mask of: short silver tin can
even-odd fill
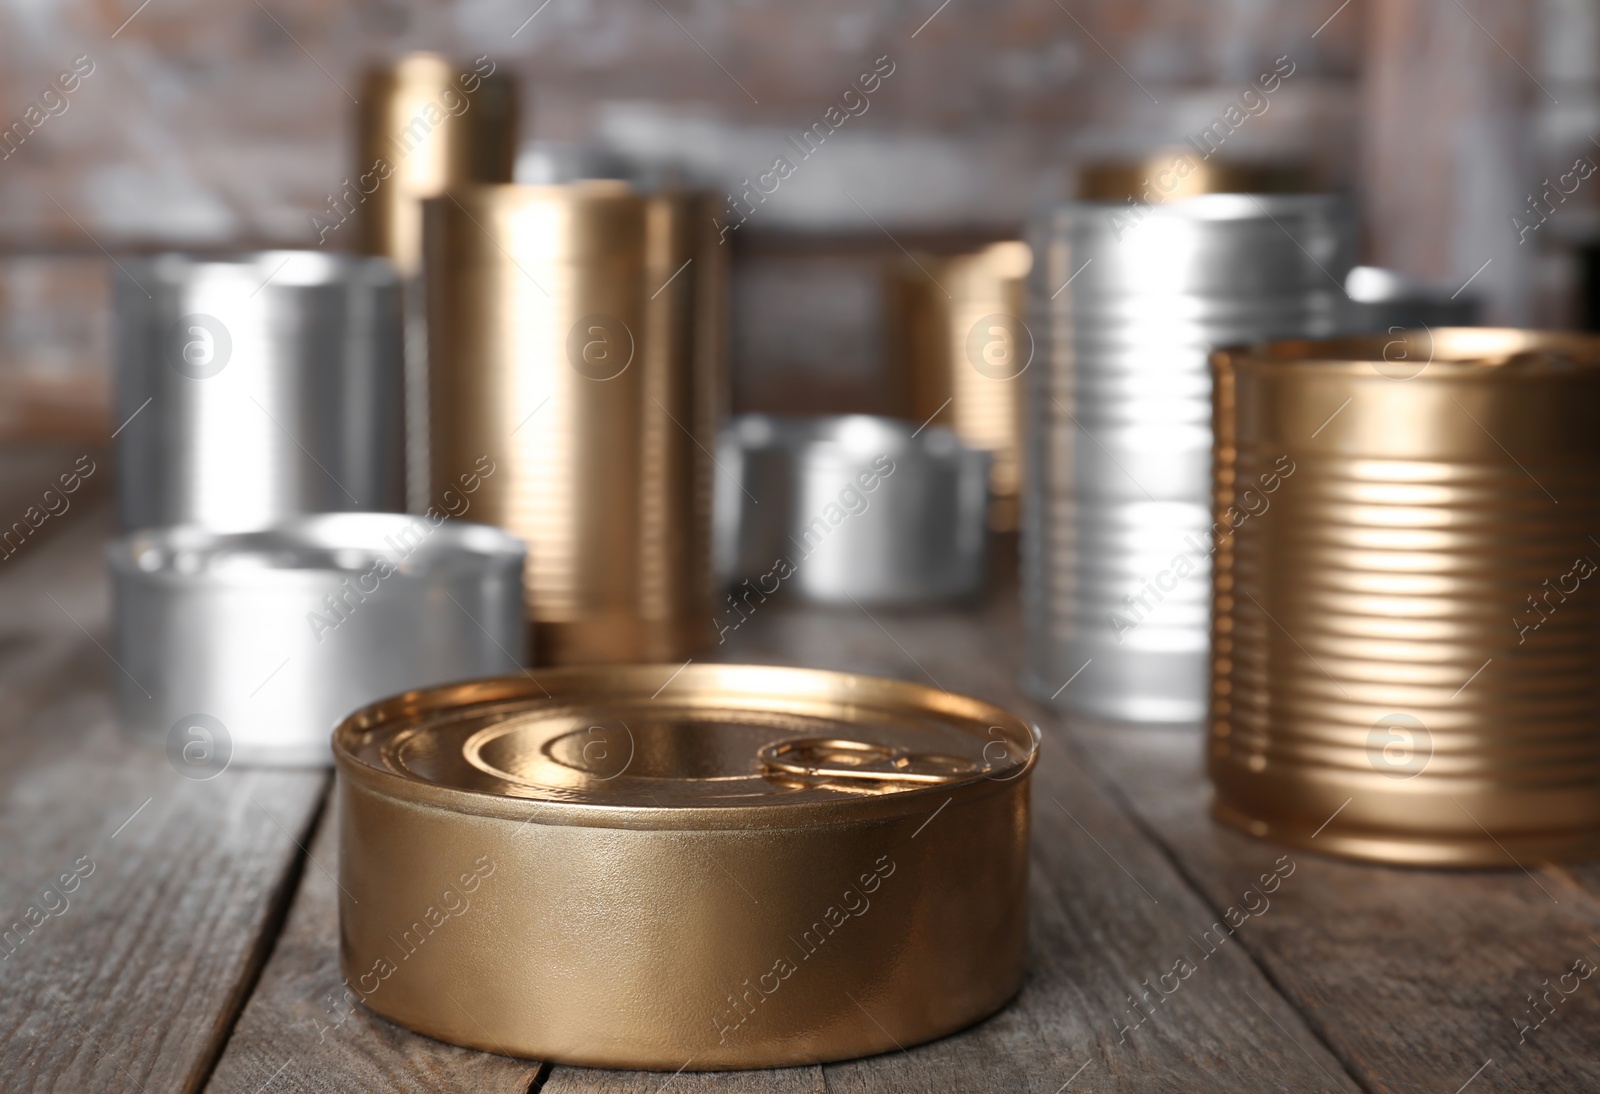
[[[119,669],[119,707],[126,730],[165,740],[169,758],[181,774],[206,778],[231,762],[249,765],[311,766],[331,763],[330,738],[334,727],[348,712],[386,695],[462,679],[514,672],[523,664],[522,544],[489,526],[444,519],[437,510],[430,515],[336,514],[296,518],[253,533],[218,533],[192,526],[144,530],[121,537],[108,550],[113,580],[113,652]]]
[[[717,483],[719,573],[733,590],[730,607],[757,590],[764,597],[786,587],[814,601],[911,606],[957,598],[980,591],[985,580],[989,453],[964,446],[951,431],[938,427],[918,429],[898,420],[860,415],[796,419],[747,414],[729,423],[722,437],[719,461],[728,472]]]
[[[404,367],[398,278],[387,260],[307,251],[265,251],[215,258],[169,253],[124,262],[115,282],[115,354],[119,509],[125,529],[184,524],[232,531],[262,528],[279,519],[303,513],[347,511],[398,511],[404,508]]]

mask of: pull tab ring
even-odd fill
[[[964,780],[983,771],[978,764],[960,757],[934,753],[914,753],[905,749],[844,738],[812,737],[773,742],[761,747],[756,754],[769,774],[832,780],[840,779],[919,784],[939,784]]]

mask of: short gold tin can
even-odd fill
[[[712,617],[712,450],[720,404],[721,304],[726,270],[701,196],[672,192],[642,193],[617,180],[564,185],[466,187],[427,203],[427,280],[430,400],[428,414],[432,493],[441,497],[486,456],[496,469],[478,496],[479,518],[520,536],[530,547],[525,585],[535,656],[543,663],[582,664],[681,659],[709,642]]]
[[[1600,854],[1600,541],[1600,338],[1478,327],[1320,341],[1285,341],[1215,353],[1215,552],[1209,750],[1215,816],[1237,828],[1310,849],[1387,863],[1491,867]]]
[[[956,1031],[995,1012],[1020,988],[1025,965],[1030,777],[1040,738],[1031,723],[986,703],[903,682],[805,669],[720,665],[645,665],[554,670],[406,693],[354,713],[335,732],[340,842],[341,958],[346,981],[372,1010],[416,1032],[487,1051],[580,1065],[680,1071],[800,1065],[889,1051]]]
[[[407,53],[368,72],[363,83],[358,115],[356,191],[341,199],[356,206],[360,252],[390,257],[404,278],[419,273],[422,259],[422,201],[456,186],[477,182],[508,182],[512,177],[516,148],[516,84],[487,55],[465,64],[434,53]]]
[[[1018,528],[1021,484],[1020,440],[1023,375],[1034,359],[1034,337],[1024,318],[1027,276],[1033,259],[1028,244],[1015,240],[998,242],[968,253],[909,258],[892,266],[886,287],[891,320],[889,343],[902,416],[917,423],[949,426],[966,446],[991,453],[988,524],[994,531],[1011,532]]]

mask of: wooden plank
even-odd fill
[[[116,729],[110,706],[111,661],[103,648],[107,590],[100,553],[112,522],[104,508],[65,523],[50,544],[17,555],[0,574],[0,613],[18,660],[0,676],[0,845],[5,848],[0,889],[0,1030],[0,1089],[187,1091],[207,1075],[257,970],[298,871],[303,840],[323,796],[327,776],[319,772],[228,771],[205,783],[179,777],[159,746],[126,738]]]
[[[1544,864],[1541,868],[1565,884],[1581,890],[1590,897],[1600,901],[1600,860],[1592,862],[1566,865]],[[1595,933],[1600,938],[1600,930]]]
[[[659,1073],[614,1071],[555,1066],[539,1094],[658,1094],[821,1094],[827,1090],[820,1067],[803,1067],[760,1071]]]
[[[1600,969],[1600,903],[1565,871],[1530,863],[1500,871],[1451,872],[1369,866],[1294,851],[1295,874],[1236,937],[1366,1089],[1377,1091],[1564,1091],[1600,1090],[1600,982],[1571,972],[1580,959]],[[1200,731],[1138,729],[1085,723],[1074,728],[1084,750],[1121,790],[1126,803],[1163,842],[1187,878],[1216,904],[1236,899],[1280,849],[1213,824],[1205,816],[1210,794],[1201,776]],[[1538,998],[1543,1022],[1529,1005]]]
[[[51,549],[44,545],[63,529],[77,525],[84,514],[104,507],[99,503],[111,492],[113,475],[109,454],[103,447],[73,443],[25,444],[0,442],[0,579],[26,559]]]
[[[1052,730],[1035,777],[1032,897],[1032,969],[1018,998],[997,1016],[957,1035],[905,1051],[825,1067],[823,1085],[807,1069],[729,1076],[683,1073],[665,1087],[672,1091],[773,1090],[902,1091],[1003,1089],[1028,1092],[1347,1090],[1357,1088],[1240,947],[1220,946],[1215,956],[1203,956],[1192,939],[1218,919],[1171,867],[1159,849],[1087,778]],[[810,665],[905,677],[996,700],[1037,717],[1042,713],[1021,697],[1014,682],[1017,642],[1012,597],[1002,594],[1002,603],[988,612],[906,615],[764,605],[719,652],[728,660]],[[668,1075],[630,1078],[557,1066],[543,1089],[545,1094],[660,1089]],[[1147,989],[1186,955],[1194,967],[1188,976],[1169,977],[1175,990]],[[1150,1016],[1135,1018],[1132,995],[1151,991]],[[1278,852],[1261,851],[1267,869]]]
[[[337,858],[336,826],[330,810],[309,850],[314,864],[307,867],[284,930],[206,1088],[208,1094],[258,1094],[264,1086],[274,1094],[376,1092],[471,1091],[487,1094],[525,1094],[540,1075],[540,1064],[460,1048],[411,1033],[359,1005],[343,983],[338,964],[337,884],[333,874]]]

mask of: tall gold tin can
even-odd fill
[[[1031,249],[1020,241],[1002,241],[973,252],[942,256],[924,255],[892,265],[887,282],[891,367],[903,403],[902,416],[917,422],[949,426],[967,446],[991,453],[989,526],[997,532],[1017,530],[1021,481],[1020,439],[1023,374],[1033,359],[1033,335],[1024,320],[1026,279],[1031,266]]]
[[[799,1065],[890,1051],[952,1032],[995,1012],[1019,989],[1025,969],[1030,775],[1040,738],[1030,723],[985,703],[913,684],[846,674],[762,666],[660,665],[555,670],[407,693],[352,714],[337,731],[341,960],[347,982],[369,1008],[419,1033],[485,1050],[571,1064],[679,1071]]]
[[[1322,341],[1288,341],[1215,353],[1215,560],[1209,769],[1217,818],[1252,833],[1320,851],[1385,862],[1447,866],[1499,866],[1600,854],[1600,578],[1593,577],[1600,552],[1600,338],[1497,329],[1458,328]]]
[[[711,455],[718,406],[720,261],[698,195],[638,193],[619,181],[566,185],[467,187],[427,203],[426,280],[430,373],[429,440],[433,494],[443,496],[485,459],[494,468],[478,497],[479,518],[523,537],[529,550],[525,590],[536,658],[547,664],[680,659],[708,640],[711,628]]]
[[[496,72],[496,62],[484,55],[469,64],[431,53],[408,53],[369,70],[363,82],[357,120],[357,174],[338,200],[356,208],[356,250],[390,259],[402,277],[405,335],[406,500],[409,511],[421,514],[444,503],[429,491],[427,340],[423,302],[417,289],[422,266],[423,202],[461,185],[510,182],[513,173],[517,142],[516,85],[509,75]]]
[[[484,56],[467,65],[433,53],[409,53],[368,71],[363,84],[358,112],[357,163],[361,201],[358,208],[358,250],[390,258],[405,278],[419,273],[422,257],[422,201],[468,183],[510,182],[515,159],[517,115],[514,83],[507,75],[496,73],[494,61]]]

